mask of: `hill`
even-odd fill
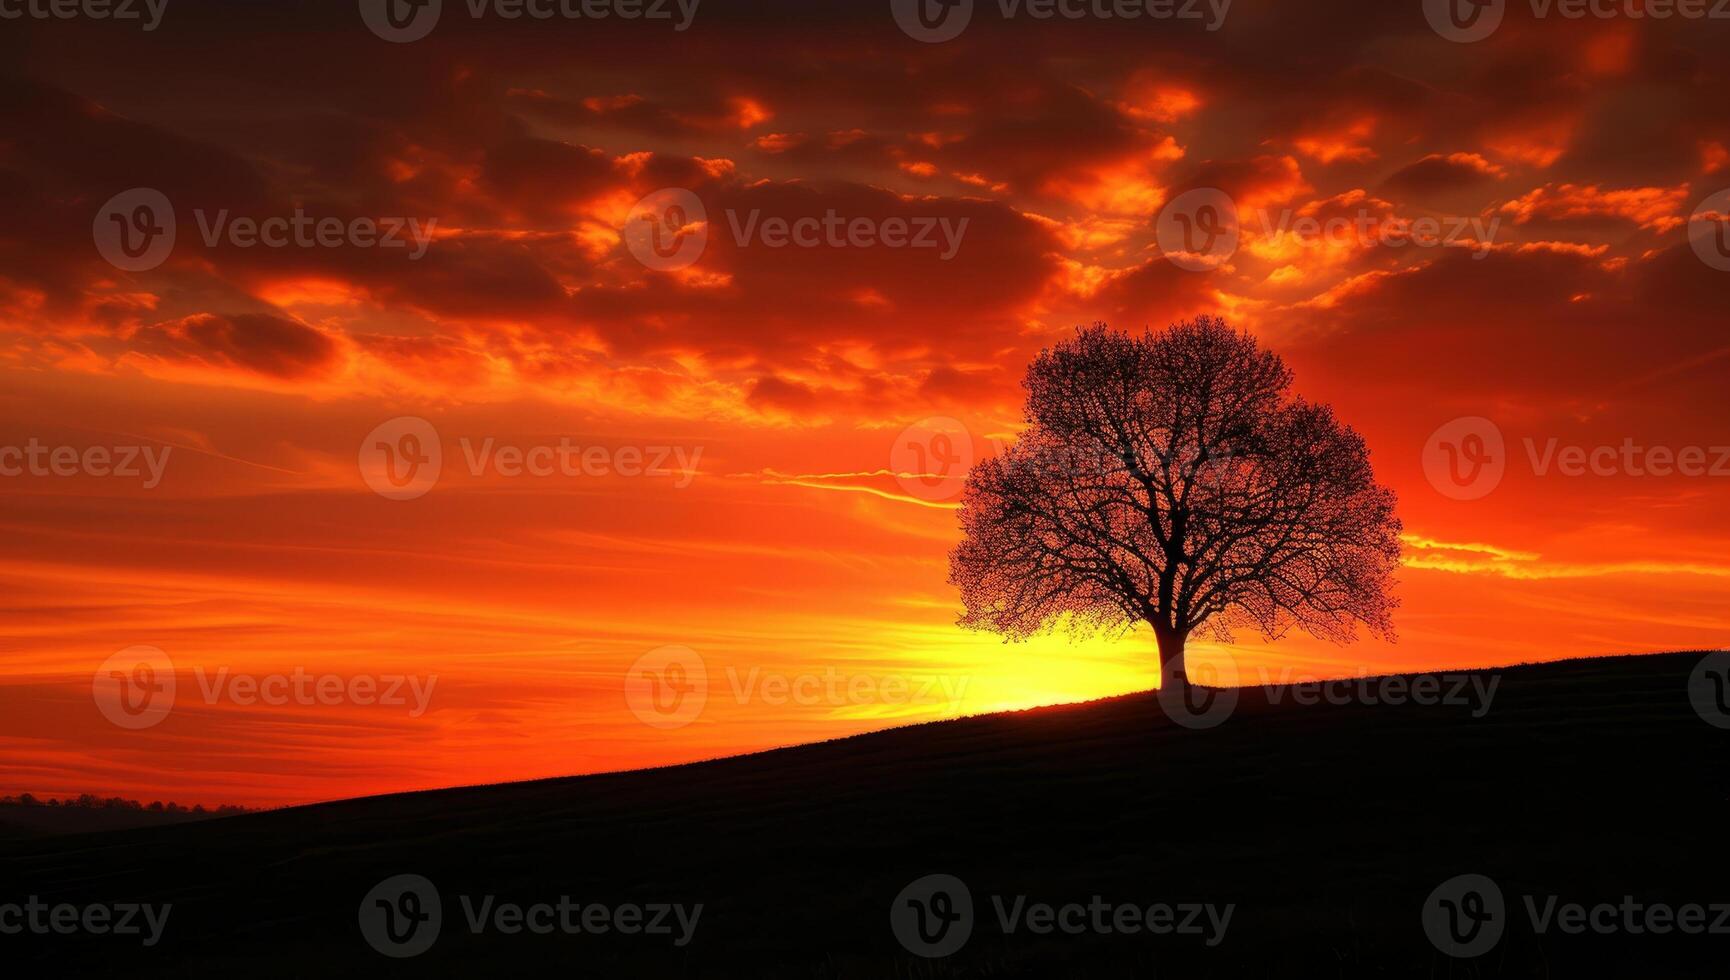
[[[163,811],[134,806],[126,807],[63,805],[49,806],[0,802],[0,840],[21,839],[66,834],[75,834],[185,823],[211,818],[215,812],[183,810]]]
[[[1193,729],[1168,720],[1153,694],[941,722],[683,767],[378,797],[157,828],[0,844],[0,905],[33,894],[44,902],[172,903],[154,947],[117,936],[0,936],[14,962],[35,960],[59,973],[103,968],[139,975],[489,975],[545,967],[603,976],[1722,976],[1730,935],[1537,933],[1529,913],[1628,899],[1647,910],[1730,902],[1723,844],[1730,733],[1707,724],[1689,703],[1688,684],[1700,654],[1652,655],[1475,671],[1457,678],[1459,701],[1412,703],[1414,677],[1364,684],[1345,703],[1308,703],[1311,691],[1247,688],[1218,727]],[[1506,935],[1476,959],[1452,959],[1426,937],[1425,908],[1437,886],[1466,873],[1488,876],[1501,888]],[[965,939],[945,958],[913,956],[896,937]],[[382,882],[400,875],[423,876],[437,894],[407,898]],[[535,934],[561,915],[606,934]],[[390,958],[368,940],[431,948],[412,958]],[[909,883],[948,874],[967,894]],[[442,928],[408,930],[440,904]],[[664,935],[639,930],[664,906]],[[508,908],[548,903],[523,924]],[[1046,934],[1041,905],[1060,907]]]

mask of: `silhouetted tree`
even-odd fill
[[[0,806],[47,806],[86,809],[115,809],[158,813],[204,815],[231,815],[249,812],[246,807],[235,805],[220,805],[210,809],[199,803],[188,808],[174,802],[165,804],[159,801],[146,805],[137,800],[118,797],[101,798],[89,793],[62,800],[52,797],[42,801],[28,792],[17,797],[0,795]]]
[[[1204,317],[1135,338],[1096,324],[1035,358],[1025,378],[1027,428],[1008,450],[978,462],[970,471],[959,517],[965,537],[950,555],[950,576],[966,607],[959,624],[1019,640],[1059,627],[1081,634],[1130,631],[1141,621],[1153,627],[1164,685],[1186,683],[1185,642],[1198,629],[1223,642],[1245,626],[1275,639],[1295,624],[1313,635],[1344,643],[1355,636],[1357,623],[1391,639],[1392,575],[1401,555],[1393,492],[1375,483],[1363,438],[1336,419],[1331,409],[1291,395],[1291,373],[1280,358],[1216,318]]]

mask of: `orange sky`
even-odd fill
[[[1103,696],[1152,686],[1152,637],[1013,645],[959,630],[944,560],[957,535],[951,487],[909,481],[908,427],[950,426],[951,445],[982,453],[1018,429],[1020,372],[1036,351],[1093,319],[1130,329],[1220,312],[1289,359],[1301,394],[1330,403],[1365,436],[1409,533],[1396,644],[1239,639],[1239,670],[1335,675],[1723,645],[1730,630],[1729,446],[1730,277],[1690,248],[1695,211],[1730,183],[1725,26],[1617,19],[1535,20],[1518,4],[1494,37],[1469,45],[1438,39],[1414,4],[1234,4],[1224,26],[976,23],[942,45],[911,41],[878,4],[827,16],[795,4],[705,2],[686,32],[644,22],[520,23],[450,15],[422,42],[384,43],[351,10],[249,12],[245,22],[190,0],[145,36],[116,23],[6,23],[0,50],[17,74],[0,82],[0,449],[141,446],[170,451],[160,477],[0,475],[0,791],[270,804],[665,763],[841,735],[900,722]],[[378,248],[206,245],[195,215],[314,215],[435,221],[424,257]],[[818,217],[968,222],[955,249],[741,245],[725,216]],[[424,710],[370,703],[250,705],[200,687],[222,675],[411,676],[432,689]],[[147,730],[111,725],[92,701],[92,675],[112,654],[140,644],[164,650],[177,672],[174,711]],[[667,644],[694,650],[708,669],[708,702],[690,725],[656,729],[632,714],[623,687],[629,665]],[[684,269],[648,269],[620,237],[635,202],[669,186],[694,193],[709,215],[702,257]],[[165,194],[180,224],[172,256],[147,272],[107,264],[92,239],[106,201],[135,187]],[[1241,209],[1237,252],[1192,272],[1162,254],[1159,215],[1183,192],[1216,187]],[[444,456],[436,486],[412,500],[370,490],[358,460],[402,416],[426,419]],[[1431,482],[1441,427],[1487,417],[1505,441],[1502,482],[1478,499],[1453,499]],[[1554,446],[1700,449],[1722,476],[1537,471]],[[1304,218],[1383,226],[1425,217],[1476,231],[1438,248],[1304,235]],[[561,443],[607,462],[569,476],[471,472],[471,454]],[[628,474],[662,453],[695,473]],[[783,698],[775,677],[815,692]]]

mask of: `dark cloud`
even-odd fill
[[[1478,154],[1466,153],[1450,154],[1432,154],[1405,166],[1386,178],[1383,186],[1395,191],[1421,196],[1470,188],[1495,180],[1502,170]]]
[[[335,363],[339,347],[329,336],[307,325],[283,318],[257,314],[194,315],[177,321],[152,324],[133,333],[129,339],[132,350],[152,357],[189,362],[220,369],[235,369],[280,379],[320,375]]]
[[[114,24],[18,22],[0,40],[12,74],[0,88],[0,145],[0,200],[10,219],[0,238],[0,305],[34,331],[115,334],[128,330],[259,373],[313,368],[315,355],[252,362],[237,332],[258,329],[265,349],[285,339],[267,324],[303,324],[413,374],[468,384],[490,357],[532,378],[633,370],[664,385],[694,369],[784,408],[819,376],[864,405],[874,390],[986,398],[1001,385],[978,365],[1015,359],[1073,321],[1152,323],[1231,303],[1276,327],[1307,309],[1341,322],[1430,302],[1453,311],[1487,284],[1560,304],[1544,314],[1579,317],[1617,278],[1654,265],[1671,231],[1625,209],[1556,210],[1557,187],[1674,188],[1696,180],[1705,145],[1730,139],[1722,109],[1724,24],[1537,21],[1516,9],[1498,36],[1474,46],[1441,42],[1417,7],[1352,0],[1319,7],[1235,4],[1218,31],[1194,23],[1006,20],[985,4],[964,36],[941,46],[911,42],[880,6],[706,0],[688,31],[648,22],[475,19],[454,3],[425,42],[390,45],[367,31],[352,5],[282,4],[236,16],[231,4],[185,0],[148,37]],[[1246,250],[1214,274],[1190,274],[1162,261],[1151,239],[1160,203],[1191,187],[1218,187],[1250,203],[1325,216],[1370,206],[1380,215],[1507,213],[1509,247],[1547,239],[1613,250],[1599,256],[1501,252],[1480,263],[1397,252],[1264,258]],[[188,242],[156,273],[120,274],[97,259],[88,237],[92,212],[114,192],[140,186],[163,189],[179,209],[250,215],[410,216],[437,222],[439,234],[421,260],[367,247],[274,250]],[[967,221],[953,256],[917,248],[779,247],[735,241],[735,222],[822,217]],[[661,187],[691,188],[710,209],[709,245],[700,263],[681,276],[644,269],[616,240],[630,202]],[[157,327],[201,315],[226,325],[227,340]],[[323,290],[337,297],[311,315],[290,297]],[[1678,297],[1698,294],[1697,269],[1673,270]]]

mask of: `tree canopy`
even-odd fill
[[[1133,337],[1096,324],[1037,356],[1026,374],[1025,430],[1007,450],[973,465],[959,511],[964,538],[950,556],[950,582],[959,588],[965,610],[959,624],[1019,640],[1060,626],[1077,632],[1126,631],[1145,621],[1153,628],[1160,650],[1163,683],[1182,682],[1184,642],[1196,631],[1226,642],[1241,628],[1275,639],[1294,627],[1339,643],[1351,640],[1359,627],[1392,638],[1393,574],[1401,553],[1395,493],[1375,482],[1365,441],[1328,408],[1292,394],[1292,374],[1280,357],[1216,317],[1204,317]]]

